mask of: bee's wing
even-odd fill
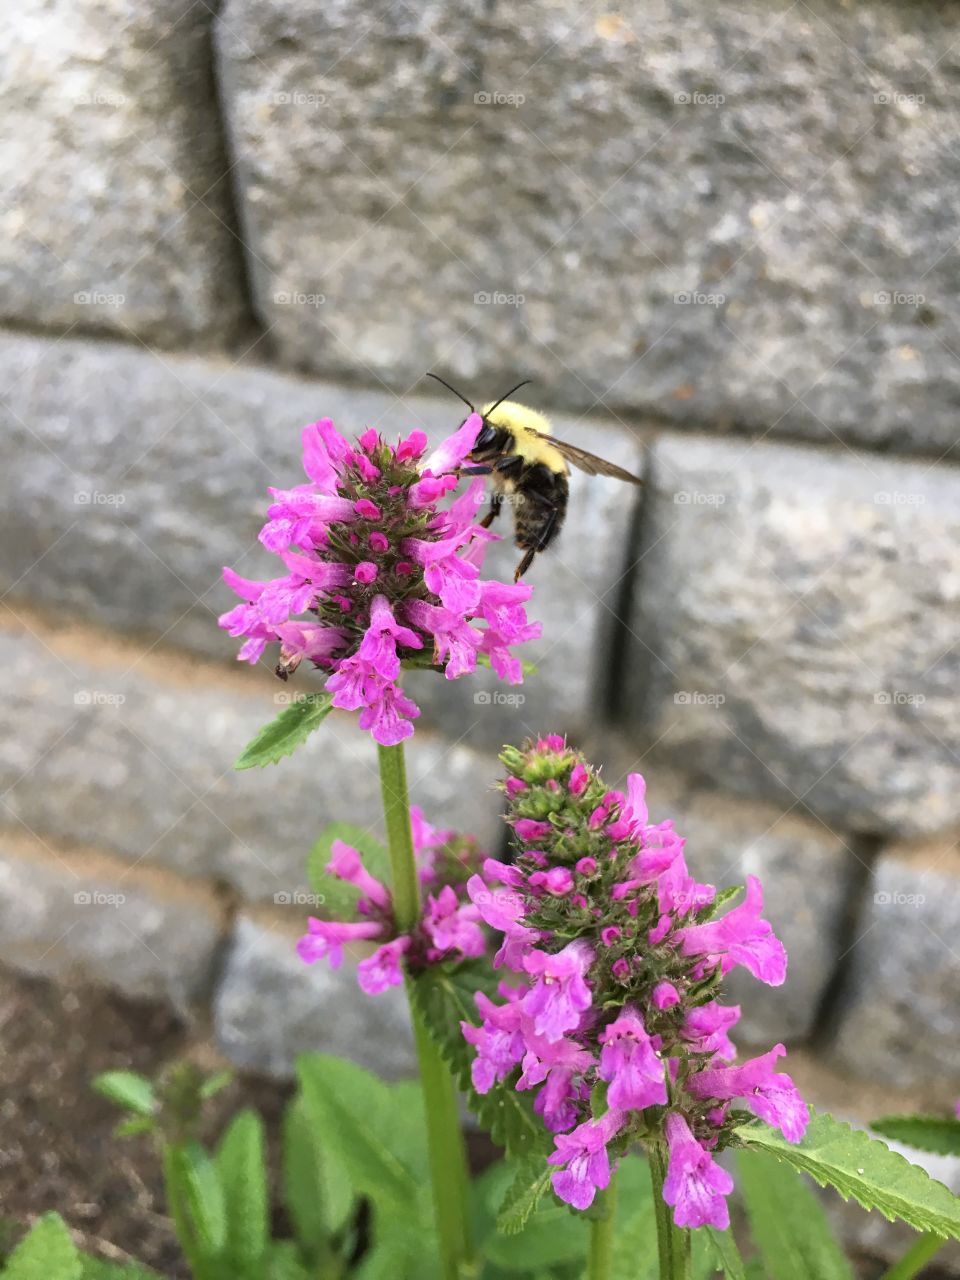
[[[568,443],[558,440],[552,436],[531,429],[533,434],[552,445],[563,457],[580,470],[590,475],[599,475],[611,477],[634,484],[642,484],[641,478],[610,462]]]

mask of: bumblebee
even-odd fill
[[[552,437],[550,421],[542,414],[507,398],[526,385],[528,380],[518,384],[498,400],[480,410],[483,424],[462,474],[491,476],[493,488],[489,510],[480,523],[485,529],[492,524],[506,502],[514,506],[515,544],[525,553],[515,572],[514,581],[520,580],[538,554],[547,549],[561,531],[569,500],[569,464],[588,474],[606,476],[634,484],[642,483],[640,478],[618,466],[577,447]],[[459,391],[433,373],[427,375],[444,385],[474,412],[479,412]]]

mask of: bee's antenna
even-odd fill
[[[439,382],[449,390],[471,409],[474,414],[476,410],[470,401],[446,381],[434,373],[429,372],[425,375]]]
[[[492,405],[485,415],[487,418],[511,395],[525,385],[529,384],[531,380],[527,379],[519,383],[502,396],[494,405]]]

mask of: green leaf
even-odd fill
[[[485,961],[476,961],[449,965],[430,966],[410,984],[412,996],[428,1030],[451,1069],[460,1087],[466,1094],[470,1108],[495,1142],[504,1147],[510,1160],[518,1160],[537,1153],[548,1154],[553,1148],[551,1135],[533,1109],[532,1092],[518,1092],[507,1082],[480,1096],[472,1086],[471,1071],[474,1051],[464,1039],[460,1025],[461,1019],[479,1026],[480,1018],[473,998],[477,990],[485,990],[491,997],[496,995],[497,975]]]
[[[155,1113],[158,1105],[152,1083],[145,1077],[132,1071],[109,1071],[98,1075],[93,1079],[91,1087],[98,1093],[117,1105],[140,1116],[149,1116]]]
[[[700,921],[705,922],[712,920],[721,914],[726,906],[744,892],[745,885],[734,885],[718,891],[713,901],[704,909],[698,912],[697,916]]]
[[[746,1280],[746,1273],[743,1260],[731,1231],[721,1231],[711,1226],[701,1229],[712,1247],[716,1269],[721,1269],[727,1280]]]
[[[162,1280],[158,1273],[147,1269],[135,1263],[114,1263],[83,1255],[81,1261],[81,1280]]]
[[[853,1280],[852,1272],[832,1234],[826,1215],[816,1195],[800,1173],[767,1154],[758,1151],[740,1150],[737,1160],[740,1187],[744,1197],[753,1236],[771,1276],[778,1280]]]
[[[142,1116],[132,1116],[120,1122],[113,1129],[114,1136],[121,1138],[135,1136],[154,1131],[156,1127],[156,1121],[154,1117]]]
[[[307,857],[307,878],[313,893],[323,897],[322,907],[324,916],[333,919],[349,919],[354,917],[360,892],[357,887],[339,879],[326,871],[334,841],[338,839],[358,850],[362,856],[364,865],[371,875],[389,884],[392,878],[388,852],[384,845],[367,831],[349,823],[337,822],[326,827]]]
[[[323,1135],[325,1144],[333,1150],[339,1163],[346,1169],[356,1190],[369,1196],[377,1204],[395,1204],[407,1210],[417,1194],[418,1182],[412,1173],[393,1152],[390,1143],[391,1129],[395,1116],[389,1088],[375,1076],[352,1063],[327,1055],[301,1055],[297,1061],[297,1072],[309,1121],[316,1133]],[[422,1110],[419,1123],[423,1129]]]
[[[269,1243],[268,1220],[268,1195],[264,1131],[260,1116],[251,1109],[245,1109],[236,1115],[223,1137],[217,1151],[215,1161],[226,1209],[226,1238],[225,1257],[239,1275],[259,1276],[263,1257]]]
[[[81,1280],[82,1259],[60,1214],[51,1212],[42,1216],[11,1254],[3,1271],[4,1280]]]
[[[284,757],[289,755],[317,729],[332,709],[332,694],[325,692],[305,694],[287,707],[273,720],[261,729],[243,751],[233,766],[238,770],[275,764]]]
[[[832,1186],[845,1199],[853,1198],[868,1210],[875,1209],[891,1220],[899,1218],[919,1230],[960,1239],[960,1200],[921,1169],[876,1140],[829,1115],[816,1113],[811,1108],[811,1121],[803,1142],[791,1145],[775,1130],[759,1123],[739,1126],[734,1132],[745,1146],[766,1150],[810,1175],[822,1186]]]
[[[933,1115],[896,1115],[886,1117],[871,1123],[870,1128],[882,1136],[907,1146],[926,1152],[943,1155],[960,1155],[960,1119]]]
[[[232,1083],[234,1076],[233,1072],[229,1070],[221,1070],[208,1077],[199,1088],[198,1092],[200,1099],[205,1101],[210,1099]]]
[[[534,1155],[520,1163],[501,1204],[497,1219],[497,1230],[504,1234],[512,1235],[521,1231],[537,1208],[542,1197],[551,1190],[550,1178],[554,1171],[546,1162],[542,1155]]]
[[[572,1212],[554,1197],[548,1186],[549,1197],[528,1215],[525,1225],[507,1236],[494,1227],[494,1219],[513,1183],[527,1181],[533,1161],[525,1162],[520,1167],[505,1161],[488,1169],[476,1188],[483,1200],[479,1216],[483,1226],[481,1234],[481,1252],[488,1264],[506,1273],[546,1273],[549,1268],[582,1261],[586,1256],[591,1225],[584,1215]],[[545,1164],[541,1157],[539,1163],[542,1169]]]
[[[286,1108],[283,1119],[282,1138],[282,1170],[284,1201],[304,1257],[314,1264],[326,1254],[328,1238],[341,1232],[354,1213],[355,1199],[346,1170],[337,1165],[332,1147],[322,1147],[320,1133],[310,1124],[303,1098],[299,1095]]]
[[[178,1221],[178,1236],[182,1228],[190,1231],[190,1239],[180,1241],[186,1252],[191,1249],[206,1259],[222,1255],[227,1239],[227,1222],[224,1195],[217,1168],[204,1148],[196,1140],[168,1148],[167,1174],[171,1192],[176,1197],[177,1205],[186,1211],[187,1219],[185,1224],[176,1211],[172,1214]]]

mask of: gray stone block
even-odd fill
[[[332,715],[317,734],[279,766],[236,773],[231,764],[261,726],[283,709],[268,685],[251,673],[249,691],[241,680],[222,682],[217,672],[198,665],[187,682],[166,682],[136,666],[136,652],[118,672],[115,662],[100,668],[70,652],[65,658],[30,634],[0,632],[0,654],[19,675],[18,685],[35,699],[26,722],[32,727],[2,779],[7,788],[0,815],[41,834],[106,849],[132,862],[167,866],[184,875],[228,882],[246,898],[287,900],[306,889],[304,865],[307,852],[325,825],[339,819],[382,831],[375,746],[346,713]],[[424,732],[417,735],[407,754],[412,799],[433,822],[475,832],[487,848],[496,849],[502,837],[498,795],[489,789],[499,770],[496,760]]]
[[[220,580],[224,563],[253,578],[277,573],[278,562],[256,542],[268,506],[267,485],[286,487],[301,480],[300,427],[326,414],[350,433],[373,425],[394,436],[419,426],[435,439],[457,428],[461,411],[459,403],[342,388],[214,362],[169,358],[115,345],[0,337],[0,384],[8,390],[0,418],[5,434],[5,465],[0,476],[0,589],[158,641],[230,661],[239,646],[216,626],[216,616],[237,601]],[[528,614],[544,621],[544,639],[527,645],[525,657],[542,668],[523,690],[496,685],[499,692],[527,697],[527,703],[474,704],[474,693],[495,690],[492,678],[442,682],[433,676],[414,682],[424,699],[424,725],[439,725],[474,745],[496,747],[534,729],[570,727],[595,714],[595,688],[604,671],[603,651],[629,564],[628,532],[636,496],[633,486],[576,474],[565,533],[529,574],[535,590]],[[639,443],[626,432],[560,419],[559,434],[639,470]],[[505,541],[490,552],[490,570],[510,580],[518,557],[503,519]]]
[[[670,818],[687,843],[685,853],[692,875],[721,888],[744,883],[747,874],[759,877],[764,889],[764,914],[786,947],[789,962],[786,983],[778,988],[768,988],[737,967],[725,980],[728,1001],[741,1003],[742,1013],[736,1038],[748,1045],[801,1042],[813,1031],[821,1004],[847,942],[843,934],[849,898],[862,864],[856,847],[814,820],[785,812],[773,805],[747,801],[710,789],[669,768],[653,757],[643,757],[609,736],[589,749],[591,758],[602,765],[610,785],[619,787],[629,771],[644,774],[652,822]]]
[[[921,832],[945,828],[960,818],[959,655],[956,645],[960,612],[960,472],[953,468],[891,462],[847,452],[829,455],[809,449],[675,438],[660,439],[651,454],[649,492],[627,667],[631,680],[625,714],[639,740],[656,743],[685,767],[734,790],[806,808],[843,830]]]
[[[23,841],[5,837],[0,844],[0,961],[20,971],[61,980],[85,980],[114,987],[129,996],[168,1000],[184,1015],[208,996],[221,934],[221,915],[210,895],[191,892],[156,877],[130,877],[123,866],[94,859],[66,860],[38,840],[25,851]]]
[[[951,15],[936,6],[739,3],[703,7],[686,0],[657,4],[634,0],[605,16],[567,0],[545,7],[402,5],[338,0],[320,10],[289,0],[228,0],[218,21],[217,44],[257,306],[285,361],[323,371],[378,377],[403,392],[420,376],[425,358],[452,378],[535,376],[569,404],[655,411],[674,420],[940,452],[953,446],[960,370],[954,354],[958,312],[954,255],[957,158],[949,146],[959,57]]]
[[[0,106],[0,197],[4,210],[0,240],[0,316],[23,324],[135,335],[168,344],[213,338],[232,339],[246,310],[240,243],[233,229],[226,158],[210,62],[211,8],[184,0],[123,0],[106,7],[93,0],[29,0],[4,10]]]
[[[414,1065],[412,1036],[403,990],[394,988],[376,997],[365,996],[356,985],[355,962],[347,957],[341,969],[333,971],[324,960],[308,967],[296,955],[293,936],[272,930],[254,917],[239,916],[221,982],[214,1000],[214,1030],[220,1051],[240,1067],[284,1078],[292,1075],[297,1054],[305,1052],[324,1052],[346,1057],[390,1079],[412,1072]]]
[[[865,896],[855,938],[850,942],[849,969],[837,1011],[837,1022],[832,1052],[835,1061],[854,1074],[907,1087],[919,1085],[960,1089],[960,957],[957,950],[957,921],[960,910],[960,858],[954,843],[921,847],[893,846],[878,859]]]

